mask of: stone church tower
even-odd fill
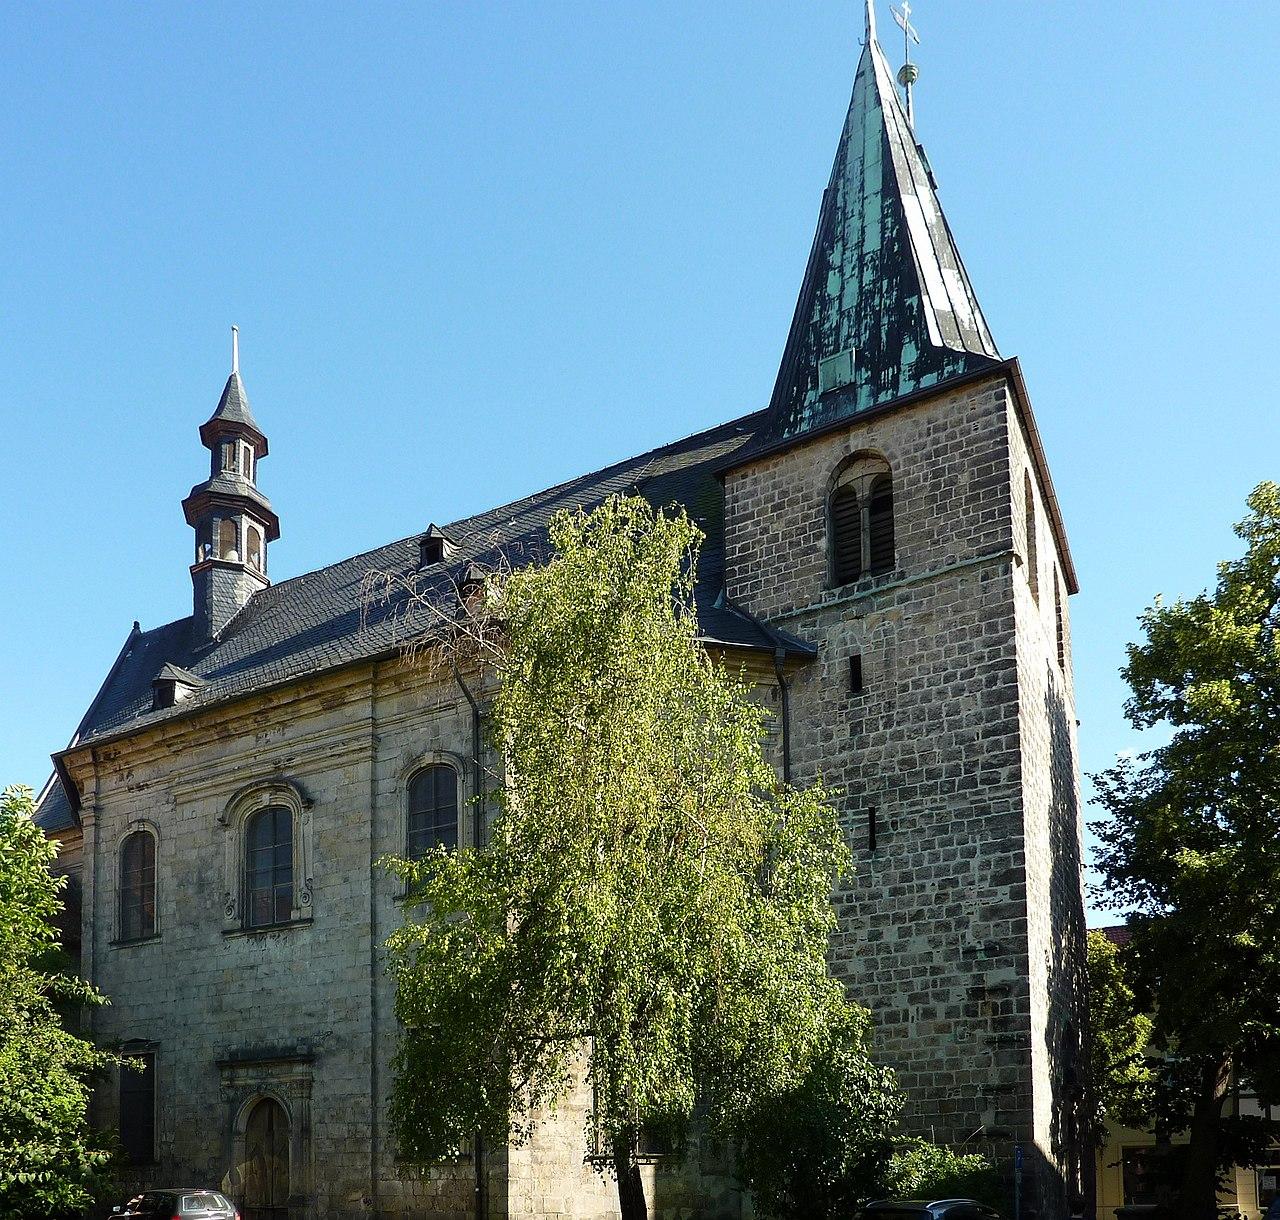
[[[865,45],[776,384],[764,409],[493,511],[426,530],[316,571],[269,583],[266,553],[279,522],[256,480],[268,440],[251,413],[236,358],[214,415],[200,429],[212,469],[182,503],[196,538],[193,615],[146,631],[135,624],[40,798],[39,816],[79,883],[82,969],[113,1001],[95,1016],[97,1034],[140,1055],[146,1071],[108,1082],[95,1100],[97,1121],[119,1126],[136,1187],[188,1180],[223,1187],[251,1218],[610,1217],[613,1190],[583,1161],[581,1096],[546,1120],[526,1147],[471,1150],[426,1175],[399,1165],[385,1115],[398,1028],[380,946],[402,917],[402,891],[376,863],[386,854],[484,842],[483,810],[472,800],[498,768],[482,741],[487,690],[477,673],[438,682],[402,660],[403,623],[361,601],[368,573],[393,573],[430,591],[465,583],[467,565],[537,544],[553,511],[636,489],[657,504],[683,503],[708,534],[695,587],[702,641],[750,671],[777,716],[770,747],[784,776],[834,786],[857,870],[834,897],[841,917],[833,966],[875,1017],[878,1054],[898,1068],[913,1132],[993,1156],[1011,1183],[1020,1160],[1023,1215],[1065,1220],[1084,1185],[1078,1136],[1083,1030],[1081,835],[1067,597],[1077,586],[1061,516],[1018,361],[999,355],[942,210],[932,174],[878,44],[869,3]],[[742,1220],[750,1212],[724,1159],[706,1151],[682,1166],[655,1155],[645,1185],[655,1213]]]

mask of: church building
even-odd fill
[[[707,535],[695,589],[704,644],[747,668],[774,715],[769,747],[781,775],[834,787],[857,872],[838,889],[833,968],[874,1015],[877,1054],[899,1072],[911,1132],[989,1155],[1021,1189],[1022,1216],[1067,1220],[1084,1191],[1080,1130],[1084,998],[1080,804],[1068,605],[1077,575],[1019,361],[999,353],[945,216],[909,111],[910,64],[894,79],[867,3],[865,43],[776,382],[764,406],[702,432],[470,518],[431,524],[376,550],[273,583],[270,550],[282,527],[268,497],[270,403],[251,408],[237,357],[213,413],[198,429],[208,470],[181,503],[192,532],[192,614],[157,628],[132,627],[40,796],[38,816],[75,883],[81,970],[112,1002],[92,1015],[93,1035],[139,1056],[146,1069],[105,1082],[95,1095],[95,1121],[119,1127],[133,1186],[221,1186],[250,1218],[603,1218],[617,1214],[613,1184],[584,1161],[581,1100],[548,1117],[521,1148],[468,1147],[455,1162],[423,1173],[399,1163],[386,1115],[398,1029],[381,945],[402,920],[403,887],[377,863],[384,855],[484,842],[487,813],[474,798],[497,771],[483,732],[489,690],[481,673],[436,676],[406,661],[404,617],[366,597],[371,573],[463,593],[476,568],[539,545],[551,514],[626,491],[685,506]],[[739,1219],[752,1213],[722,1153],[707,1148],[682,1164],[655,1152],[645,1169],[652,1214]]]

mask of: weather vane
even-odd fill
[[[894,21],[904,32],[904,63],[896,77],[904,89],[907,119],[910,125],[914,128],[914,118],[912,88],[919,75],[918,67],[911,62],[911,43],[920,44],[919,36],[910,21],[911,8],[909,0],[902,0],[900,8],[891,8]]]

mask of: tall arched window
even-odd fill
[[[155,839],[148,831],[140,830],[129,834],[122,843],[120,855],[120,887],[119,938],[124,941],[143,939],[155,935],[155,891],[156,885],[155,862]]]
[[[444,764],[436,764],[419,771],[410,780],[408,791],[406,850],[409,859],[420,858],[439,845],[453,851],[458,844],[458,776],[454,768]]]
[[[1024,471],[1024,513],[1025,523],[1027,576],[1032,597],[1038,604],[1038,553],[1036,527],[1036,510],[1032,484],[1029,472]]]
[[[293,813],[285,806],[273,805],[259,811],[250,818],[245,829],[245,922],[250,928],[289,922],[292,916],[293,900]]]
[[[839,469],[833,482],[828,501],[829,577],[832,586],[837,587],[851,583],[865,576],[891,571],[896,564],[896,550],[892,475],[886,460],[873,456],[853,458]]]

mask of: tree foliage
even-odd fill
[[[899,1178],[911,1178],[910,1170],[895,1152],[894,1134],[903,1103],[892,1072],[869,1061],[869,1023],[865,1011],[849,1006],[842,1018],[833,1021],[806,1071],[788,1088],[758,1096],[737,1120],[743,1177],[760,1215],[768,1217],[842,1217],[852,1215],[859,1205],[874,1196],[891,1194]]]
[[[883,1194],[899,1197],[920,1198],[972,1198],[998,1209],[1006,1205],[997,1170],[983,1154],[962,1153],[951,1148],[915,1139],[898,1148],[891,1158],[883,1175]]]
[[[1138,1005],[1120,962],[1118,948],[1102,932],[1092,931],[1088,934],[1087,961],[1091,1031],[1090,1049],[1091,1121],[1095,1143],[1100,1147],[1105,1144],[1107,1122],[1138,1128],[1146,1126],[1152,1114],[1154,1079],[1147,1052],[1152,1030],[1152,1020]]]
[[[53,967],[58,942],[53,922],[61,907],[59,895],[64,880],[48,872],[56,851],[33,821],[31,790],[12,786],[0,793],[0,1215],[17,1218],[58,1216],[79,1211],[90,1203],[108,1165],[109,1154],[87,1127],[89,1080],[96,1071],[117,1060],[64,1029],[55,1005],[74,1006],[102,1001],[95,991]]]
[[[635,1149],[638,1132],[660,1126],[677,1145],[694,1113],[727,1138],[758,1099],[792,1090],[830,1038],[832,1023],[852,1019],[842,986],[829,975],[825,955],[835,920],[829,894],[850,860],[825,791],[781,785],[764,755],[765,715],[744,686],[699,645],[691,582],[699,533],[682,512],[656,512],[640,499],[614,498],[590,514],[561,513],[551,522],[551,560],[488,581],[482,613],[501,625],[502,645],[488,657],[497,681],[489,728],[504,770],[488,847],[393,864],[411,886],[410,918],[389,940],[403,1034],[391,1112],[404,1155],[425,1164],[447,1155],[477,1130],[490,1144],[525,1138],[537,1113],[571,1093],[583,1071],[594,1101],[585,1140],[614,1165],[624,1216],[636,1213]]]
[[[1141,617],[1145,641],[1130,647],[1124,674],[1132,693],[1125,712],[1135,727],[1167,733],[1167,743],[1096,778],[1106,817],[1097,827],[1104,898],[1118,908],[1131,908],[1132,940],[1122,956],[1139,1004],[1152,1015],[1152,1044],[1165,1058],[1153,1092],[1157,1130],[1190,1132],[1177,1208],[1189,1220],[1212,1216],[1215,1177],[1227,1164],[1252,1161],[1269,1137],[1264,1124],[1227,1116],[1224,1105],[1233,1078],[1253,1087],[1267,1100],[1280,1103],[1280,633],[1280,487],[1264,482],[1249,495],[1249,514],[1235,530],[1246,545],[1243,557],[1220,564],[1215,590],[1167,605],[1159,601]]]

